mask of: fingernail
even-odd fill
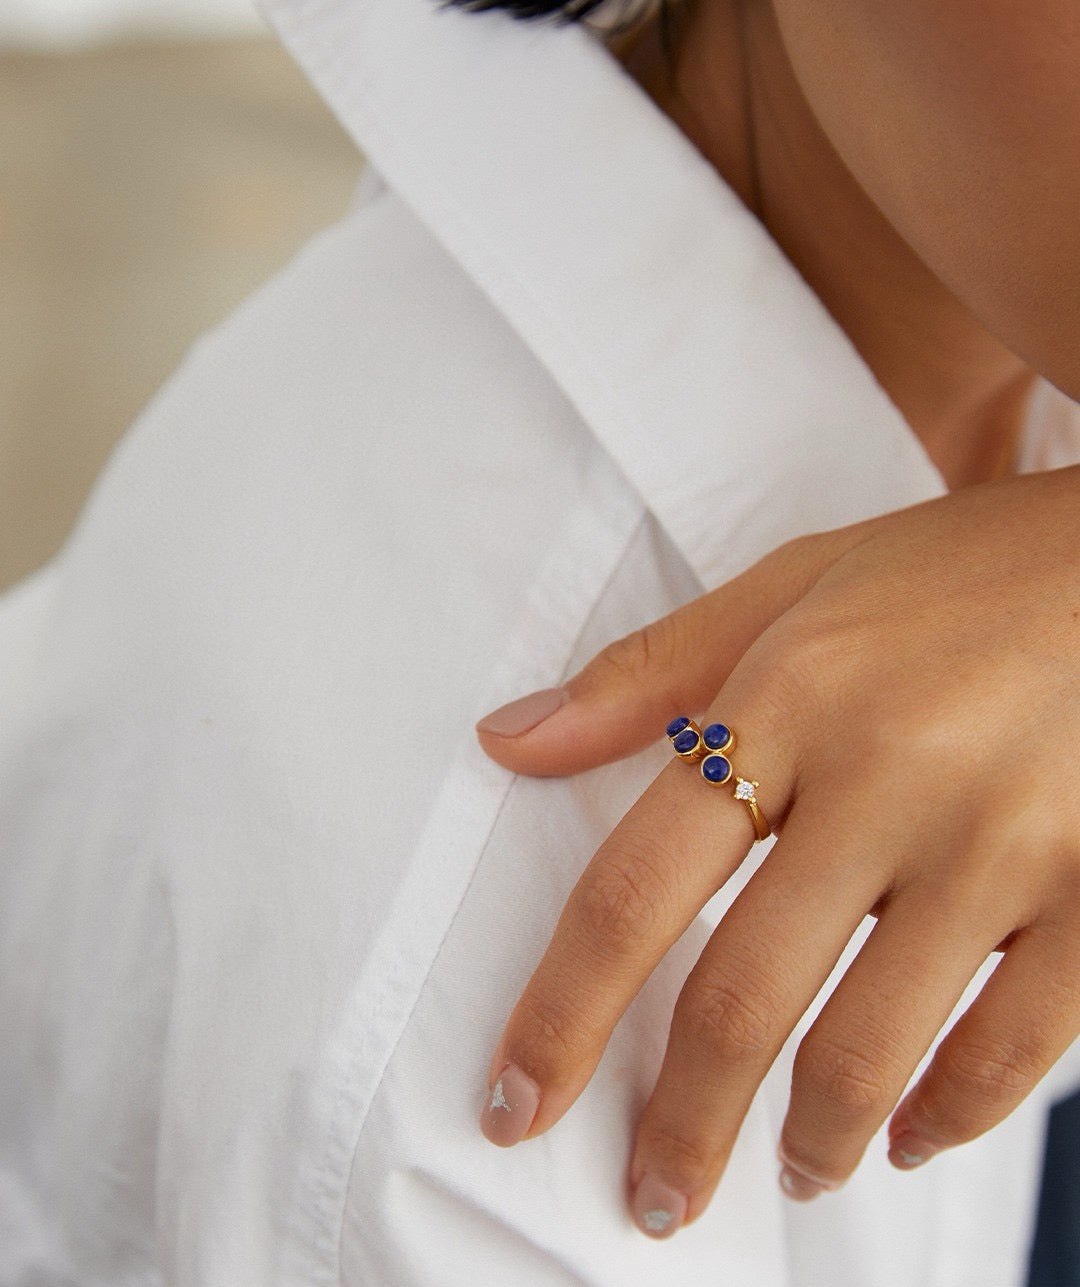
[[[638,1228],[649,1237],[658,1240],[671,1237],[684,1223],[688,1206],[687,1197],[651,1174],[646,1173],[636,1187],[631,1203],[631,1215]]]
[[[479,721],[476,726],[477,730],[505,737],[516,737],[532,730],[562,707],[570,698],[565,688],[559,687],[541,690],[502,706]]]
[[[492,1091],[481,1117],[481,1130],[489,1141],[501,1147],[509,1147],[518,1143],[528,1131],[536,1115],[540,1102],[540,1090],[536,1083],[513,1064],[509,1064],[503,1070]]]
[[[826,1186],[806,1176],[785,1163],[781,1170],[779,1179],[780,1185],[785,1195],[795,1201],[807,1203],[826,1191]]]
[[[941,1150],[920,1137],[908,1131],[904,1131],[891,1142],[888,1155],[891,1164],[901,1170],[914,1170],[927,1162]]]
[[[777,1156],[781,1166],[779,1182],[784,1193],[793,1200],[803,1202],[812,1200],[824,1192],[834,1192],[843,1187],[844,1181],[836,1181],[809,1174],[792,1163],[787,1155],[782,1144],[777,1148]]]

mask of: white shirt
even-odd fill
[[[1020,1282],[1050,1082],[997,1131],[909,1176],[890,1171],[879,1140],[846,1190],[802,1209],[780,1196],[774,1156],[790,1078],[790,1045],[754,1102],[727,1174],[706,1216],[668,1243],[651,1244],[630,1226],[622,1193],[633,1120],[656,1075],[675,995],[711,926],[754,867],[751,862],[674,949],[628,1013],[582,1100],[546,1137],[504,1152],[487,1145],[477,1127],[491,1049],[584,862],[666,760],[664,746],[570,780],[517,780],[480,754],[471,725],[499,702],[561,680],[606,643],[726,579],[793,534],[847,523],[941,493],[941,478],[850,345],[763,231],[694,151],[586,33],[438,9],[430,0],[270,0],[282,36],[374,165],[355,210],[193,350],[114,456],[65,552],[0,606],[0,1281],[185,1287],[730,1284],[746,1287],[957,1287]],[[1076,409],[1045,388],[1034,409],[1024,464],[1043,469],[1080,458]]]

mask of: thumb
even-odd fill
[[[745,652],[777,618],[799,600],[842,552],[858,541],[851,528],[790,541],[730,582],[604,648],[580,672],[559,688],[543,690],[505,705],[480,720],[476,729],[483,750],[494,760],[515,772],[537,776],[571,775],[634,753],[656,740],[673,716],[700,712],[709,705]]]

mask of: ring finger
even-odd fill
[[[829,976],[854,932],[882,892],[882,876],[873,864],[862,860],[867,837],[862,831],[858,851],[841,849],[814,811],[794,805],[782,837],[716,929],[679,996],[661,1074],[640,1123],[630,1171],[632,1216],[644,1233],[665,1238],[704,1211],[721,1176],[749,1104],[784,1043]]]

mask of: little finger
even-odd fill
[[[879,921],[801,1043],[795,1059],[790,1103],[781,1138],[781,1185],[790,1197],[805,1200],[842,1185],[855,1169],[870,1142],[896,1104],[918,1066],[983,962],[1011,926],[979,916],[979,933],[973,937],[961,909],[945,898],[930,898],[922,889],[899,894],[883,909]]]
[[[890,1161],[900,1169],[913,1170],[942,1150],[972,1140],[998,1124],[1015,1109],[1067,1049],[1080,1030],[1080,938],[1075,929],[1039,923],[1017,934],[978,997],[942,1042],[925,1074],[897,1110],[890,1125]]]

